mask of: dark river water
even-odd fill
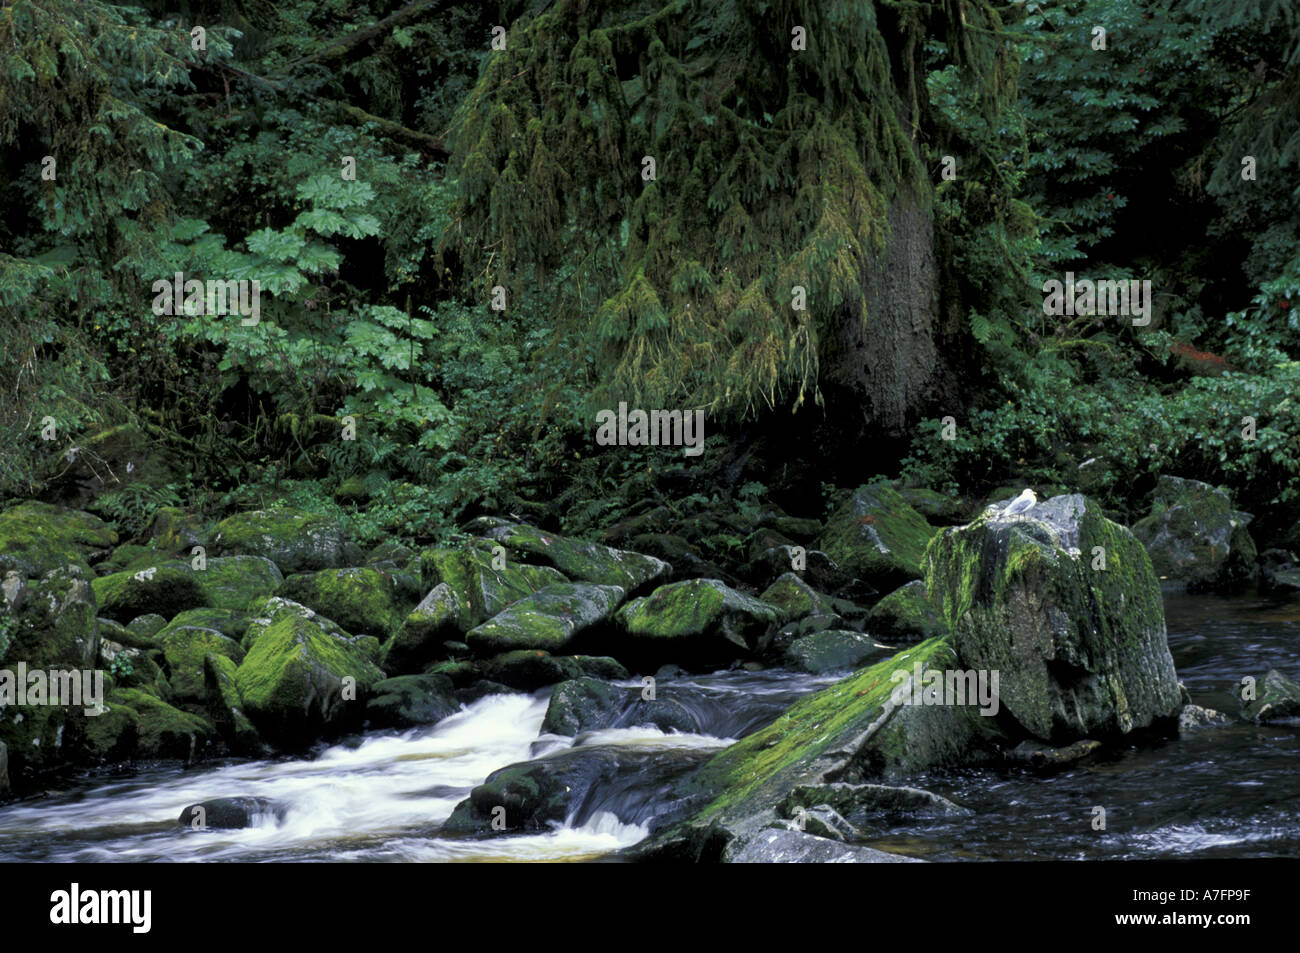
[[[592,860],[647,837],[660,789],[651,766],[703,759],[775,716],[795,699],[835,680],[791,673],[737,671],[665,682],[659,697],[675,699],[712,731],[698,734],[666,733],[653,728],[616,728],[571,739],[539,735],[549,693],[488,696],[430,729],[374,734],[326,749],[310,760],[261,761],[143,770],[125,778],[87,779],[62,791],[0,807],[0,861],[499,861]],[[1233,725],[1201,729],[1153,746],[1124,750],[1047,777],[1027,769],[969,770],[939,774],[912,781],[975,811],[953,819],[894,820],[888,829],[867,832],[872,846],[934,860],[1091,859],[1300,856],[1300,728]],[[649,768],[549,833],[476,840],[441,838],[438,830],[458,802],[493,770],[577,744],[622,748]],[[1274,668],[1300,681],[1300,602],[1281,606],[1254,599],[1172,596],[1166,598],[1169,640],[1177,671],[1197,704],[1235,714],[1239,680]],[[179,828],[175,820],[187,803],[240,794],[270,798],[284,807],[284,815],[245,830],[196,832]],[[1093,829],[1096,807],[1105,809],[1105,830]]]

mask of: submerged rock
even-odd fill
[[[1258,574],[1256,547],[1246,527],[1250,518],[1234,510],[1226,493],[1205,483],[1162,475],[1157,482],[1152,513],[1134,525],[1133,531],[1146,547],[1158,576],[1184,584],[1189,591],[1233,591],[1246,587]]]
[[[778,816],[793,820],[801,810],[808,811],[814,806],[827,806],[848,822],[858,828],[867,827],[882,817],[917,816],[966,816],[974,812],[932,792],[915,787],[869,784],[830,783],[826,784],[797,786],[777,807]]]
[[[993,505],[971,524],[942,531],[927,552],[927,590],[943,593],[943,612],[964,667],[998,674],[1001,706],[1030,736],[1055,746],[1090,737],[1126,734],[1176,717],[1182,701],[1166,636],[1161,592],[1146,551],[1130,531],[1108,520],[1095,504],[1076,494],[1036,503],[1017,515],[1007,515],[1005,505]]]
[[[1101,743],[1094,740],[1084,739],[1063,747],[1051,747],[1032,740],[1023,742],[1005,754],[1008,760],[1024,762],[1035,768],[1064,768],[1083,760],[1101,748]]]

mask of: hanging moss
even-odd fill
[[[920,51],[928,38],[945,40],[954,61],[975,71],[990,103],[1010,91],[998,17],[988,3],[813,2],[809,0],[740,0],[734,4],[670,3],[641,17],[647,6],[597,2],[558,2],[536,16],[524,14],[510,24],[506,50],[491,53],[476,87],[455,116],[449,138],[461,197],[442,249],[455,252],[486,289],[558,271],[545,299],[558,323],[586,328],[603,348],[603,378],[592,399],[600,407],[615,399],[746,412],[815,394],[828,322],[847,308],[867,323],[865,276],[890,239],[886,213],[901,189],[927,200],[930,190],[921,143],[931,124]],[[806,288],[807,310],[792,308],[792,287]],[[805,29],[807,49],[791,49],[792,28]],[[643,156],[655,160],[655,179],[642,181]]]

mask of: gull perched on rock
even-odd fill
[[[1038,498],[1032,489],[1026,488],[1021,494],[1012,501],[1005,511],[1005,515],[1013,515],[1021,513],[1033,506],[1038,502]]]

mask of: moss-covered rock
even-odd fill
[[[1300,684],[1287,678],[1276,670],[1270,670],[1258,684],[1255,689],[1255,697],[1244,701],[1242,713],[1245,719],[1258,723],[1283,722],[1294,722],[1300,718]]]
[[[793,640],[785,652],[785,664],[790,668],[815,674],[857,669],[872,661],[893,655],[897,648],[876,642],[872,637],[856,631],[831,629],[818,632]]]
[[[508,524],[490,529],[485,534],[487,538],[502,545],[513,553],[526,555],[556,568],[569,578],[599,585],[616,586],[631,594],[666,580],[670,567],[662,560],[638,553],[614,549],[598,543],[555,535],[525,524]]]
[[[213,617],[226,615],[225,610],[200,609],[180,613],[158,634],[157,640],[163,651],[167,666],[168,678],[175,701],[189,703],[202,703],[207,696],[205,684],[205,658],[210,654],[228,657],[237,665],[245,655],[238,642],[212,623],[231,624],[227,619]]]
[[[176,507],[161,507],[155,510],[145,535],[150,544],[159,551],[176,555],[189,555],[194,547],[203,544],[202,526],[197,518]]]
[[[190,763],[204,755],[215,736],[214,728],[204,718],[177,709],[163,701],[139,689],[117,689],[108,696],[107,707],[111,710],[121,705],[138,716],[138,739],[134,757],[145,760],[165,760],[178,759]]]
[[[349,568],[326,570],[287,577],[277,590],[278,595],[310,607],[335,621],[349,632],[368,634],[385,639],[401,625],[402,615],[392,575],[370,568]]]
[[[612,724],[627,702],[628,690],[597,679],[584,677],[560,683],[553,689],[547,711],[541,727],[542,732],[572,737],[583,731],[605,728]]]
[[[325,515],[290,509],[249,511],[234,515],[217,524],[213,538],[213,555],[256,555],[271,559],[284,575],[341,567],[347,564],[347,551],[342,529],[336,521]]]
[[[623,600],[626,591],[617,585],[599,585],[583,583],[559,583],[544,588],[517,601],[492,618],[468,632],[464,639],[474,651],[482,655],[498,654],[519,649],[542,649],[552,652],[562,651],[583,634],[597,629],[611,619],[615,610]]]
[[[786,572],[768,587],[759,597],[762,602],[775,606],[783,611],[787,619],[797,619],[813,614],[831,611],[831,599],[816,591],[793,572]]]
[[[868,616],[868,630],[880,638],[903,644],[920,641],[948,633],[948,629],[941,613],[929,599],[924,581],[914,580],[887,595],[872,608]]]
[[[205,568],[193,572],[206,598],[207,604],[215,608],[244,612],[256,600],[263,599],[275,593],[285,579],[274,562],[262,556],[242,555],[205,559]]]
[[[612,657],[602,656],[573,655],[572,657],[586,676],[607,681],[628,680],[631,676],[626,667]]]
[[[574,658],[565,656],[557,657],[540,650],[516,650],[493,657],[484,666],[482,671],[486,679],[522,691],[531,691],[566,680],[581,678],[583,674],[582,668]]]
[[[103,493],[117,492],[127,485],[144,485],[157,489],[179,482],[185,464],[168,443],[162,428],[128,422],[106,428],[79,442],[78,452],[70,459],[62,457],[57,470],[49,479],[50,491],[60,498],[83,505]]]
[[[165,626],[167,622],[166,618],[155,613],[147,613],[131,620],[126,627],[136,641],[124,638],[118,639],[129,645],[142,648],[152,647],[156,644],[155,637]]]
[[[858,487],[847,502],[829,518],[818,547],[828,555],[842,571],[852,574],[880,590],[887,590],[922,576],[922,558],[935,529],[892,487],[884,482]]]
[[[231,752],[237,755],[258,755],[266,752],[267,747],[254,726],[243,710],[243,700],[236,681],[237,665],[233,657],[222,654],[208,654],[203,660],[204,684],[208,708],[213,724]]]
[[[154,613],[170,618],[180,612],[210,605],[209,598],[189,564],[181,562],[158,563],[134,572],[121,572],[95,579],[92,583],[103,616],[122,622],[127,622],[143,614]]]
[[[461,614],[461,607],[455,592],[445,583],[438,583],[406,617],[398,629],[384,646],[381,665],[389,674],[409,674],[418,672],[431,662],[441,658],[446,654],[445,643],[452,639],[458,639],[461,633],[458,624]]]
[[[1133,533],[1145,544],[1158,577],[1183,584],[1191,591],[1237,591],[1251,584],[1258,575],[1256,547],[1247,529],[1249,517],[1234,510],[1227,494],[1205,483],[1163,475],[1157,481],[1152,512],[1133,526]]]
[[[108,557],[96,563],[95,570],[97,575],[104,576],[127,571],[133,572],[168,561],[174,558],[168,553],[160,550],[151,545],[142,545],[130,543],[117,546]]]
[[[780,609],[729,587],[719,580],[704,579],[670,584],[659,588],[650,595],[630,601],[617,614],[624,632],[616,657],[648,666],[668,661],[699,666],[720,665],[749,655],[761,637],[785,618]]]
[[[451,679],[442,675],[412,675],[385,679],[373,685],[373,697],[366,702],[366,718],[370,728],[405,728],[434,724],[457,712],[460,708]]]
[[[170,685],[162,668],[147,650],[122,644],[100,635],[100,664],[105,671],[111,673],[115,686],[127,688],[139,688],[166,700],[171,699],[173,695]]]
[[[494,616],[515,601],[546,586],[569,581],[562,573],[552,567],[528,565],[499,559],[490,543],[479,541],[461,549],[427,549],[421,555],[421,578],[426,590],[445,583],[456,597],[458,609],[457,626],[461,632],[466,632]]]
[[[41,502],[24,502],[0,512],[0,575],[12,569],[27,578],[38,577],[71,564],[78,566],[86,577],[92,576],[88,558],[108,551],[118,542],[117,535],[106,522],[89,513]]]
[[[722,751],[674,788],[671,796],[702,805],[685,822],[660,832],[638,850],[645,857],[670,856],[694,860],[704,851],[717,855],[736,838],[746,838],[775,819],[777,806],[796,788],[838,781],[858,783],[901,777],[934,767],[992,757],[988,744],[1000,734],[972,705],[912,704],[915,672],[950,670],[956,655],[946,640],[937,638],[914,646],[796,702],[772,723]]]
[[[236,672],[235,683],[247,714],[264,738],[283,747],[294,749],[305,747],[325,733],[334,733],[360,725],[364,702],[372,686],[383,677],[363,639],[351,637],[332,621],[299,604],[277,597],[267,600],[264,618],[255,618],[246,637],[250,647]]]
[[[999,673],[1001,707],[1032,737],[1056,746],[1085,738],[1124,734],[1176,717],[1182,700],[1167,642],[1161,592],[1145,549],[1127,529],[1107,519],[1097,505],[1076,494],[1040,502],[1017,514],[1007,514],[1007,505],[993,505],[968,526],[945,529],[927,552],[926,590],[943,594],[942,611],[965,667]]]
[[[903,487],[898,490],[901,497],[913,508],[933,524],[945,525],[962,521],[962,516],[968,510],[962,500],[925,488],[911,488]]]

